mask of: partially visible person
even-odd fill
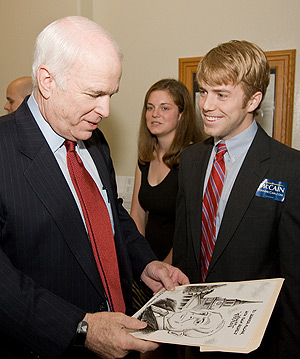
[[[108,117],[111,96],[118,92],[122,71],[121,56],[118,46],[108,33],[97,24],[85,18],[72,16],[52,22],[40,33],[36,41],[32,70],[34,87],[33,94],[25,99],[17,110],[1,118],[0,125],[0,316],[0,357],[8,359],[25,358],[66,359],[86,358],[121,358],[133,350],[135,355],[157,348],[158,344],[136,339],[125,330],[145,328],[146,324],[125,314],[132,314],[131,300],[132,276],[138,276],[155,292],[163,287],[172,290],[175,285],[187,283],[188,279],[182,272],[168,264],[159,262],[145,239],[140,233],[118,197],[115,175],[108,144],[98,125],[102,118]]]
[[[190,144],[200,141],[201,135],[196,119],[194,108],[189,92],[183,83],[174,79],[162,79],[151,86],[145,96],[140,125],[138,144],[138,163],[136,169],[131,211],[131,215],[140,231],[149,242],[154,252],[161,261],[171,264],[172,260],[172,252],[175,223],[175,211],[178,186],[178,168],[181,152]]]
[[[198,142],[201,138],[200,130],[197,123],[193,104],[189,92],[183,83],[174,79],[162,79],[151,86],[145,96],[141,118],[138,145],[138,163],[136,169],[131,211],[131,215],[135,222],[141,234],[145,236],[154,252],[161,261],[171,264],[172,260],[172,251],[175,222],[175,215],[176,199],[178,188],[178,168],[180,156],[183,149],[193,143]],[[141,283],[135,281],[133,287],[133,305],[138,310],[153,294]],[[142,358],[176,357],[178,348],[163,344],[156,352],[143,354]]]
[[[200,61],[196,76],[199,86],[199,107],[206,133],[210,138],[185,150],[180,161],[173,263],[183,270],[189,277],[192,283],[207,282],[239,281],[281,277],[286,278],[261,344],[258,349],[248,354],[218,353],[200,353],[198,348],[186,348],[186,358],[247,358],[298,359],[300,355],[300,308],[299,304],[300,290],[300,193],[299,189],[300,171],[300,152],[283,145],[267,135],[254,119],[264,97],[269,83],[270,73],[268,61],[264,52],[255,44],[245,41],[236,40],[219,45],[208,52]]]
[[[18,108],[25,98],[26,96],[31,94],[33,86],[32,83],[32,77],[30,76],[25,76],[16,79],[9,84],[6,91],[6,97],[7,101],[5,104],[4,109],[9,113],[13,112],[14,111]]]

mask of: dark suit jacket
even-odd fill
[[[30,356],[32,352],[47,358],[69,357],[65,351],[72,341],[78,323],[87,312],[101,311],[105,302],[104,292],[86,231],[75,201],[57,162],[29,110],[25,101],[17,111],[0,119],[0,276],[0,316],[1,320],[0,357],[13,358]],[[122,200],[118,199],[114,171],[107,143],[101,131],[95,130],[91,138],[85,144],[95,163],[102,181],[107,190],[113,213],[115,229],[115,241],[124,298],[129,309],[131,300],[131,283],[133,274],[140,275],[146,264],[156,258],[147,242],[138,232],[134,223],[122,205]],[[76,358],[74,352],[71,357]]]
[[[280,297],[260,349],[265,358],[300,358],[300,265],[300,153],[272,139],[259,127],[256,135],[243,163],[230,194],[224,214],[206,279],[207,282],[251,280],[255,279],[283,277],[285,280]],[[203,143],[193,145],[182,154],[179,172],[179,188],[177,206],[176,229],[174,243],[174,264],[188,275],[192,283],[200,282],[201,215],[204,178],[213,143],[211,138]],[[255,196],[259,184],[266,178],[287,183],[287,190],[284,202]],[[252,357],[257,357],[259,351],[255,351]]]

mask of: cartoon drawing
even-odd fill
[[[200,311],[196,312],[191,310],[183,310],[179,312],[171,311],[164,309],[158,305],[152,305],[147,307],[139,319],[146,321],[148,325],[144,331],[148,333],[152,331],[163,329],[168,331],[168,332],[178,336],[183,335],[191,337],[202,337],[205,335],[213,334],[223,327],[224,323],[224,319],[220,313],[212,311]]]
[[[148,323],[147,327],[143,330],[131,332],[134,336],[147,340],[196,346],[200,347],[200,351],[222,351],[248,353],[259,346],[282,285],[283,278],[250,281],[196,284],[176,287],[174,291],[161,290],[133,316]]]
[[[252,303],[252,301],[247,301],[236,299],[230,299],[218,297],[210,297],[206,298],[205,296],[212,293],[217,288],[221,285],[212,285],[208,286],[188,286],[183,292],[183,296],[180,305],[177,307],[177,301],[171,298],[159,299],[148,306],[141,314],[138,318],[148,323],[147,328],[143,330],[146,334],[158,330],[167,330],[168,332],[178,336],[183,335],[196,338],[214,334],[222,328],[225,322],[221,313],[217,309],[225,306],[230,307],[246,303]]]

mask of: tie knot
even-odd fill
[[[227,151],[226,144],[222,142],[220,142],[219,144],[218,142],[217,149],[217,155],[219,156],[223,156],[226,152]]]
[[[69,152],[75,151],[76,142],[74,142],[69,140],[65,140],[64,144],[68,153]]]

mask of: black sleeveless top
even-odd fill
[[[144,165],[138,163],[140,169],[142,174],[141,185],[138,196],[141,207],[148,212],[148,217],[145,232],[145,236],[149,242],[154,252],[157,256],[159,260],[163,260],[167,256],[173,245],[173,238],[175,226],[175,218],[176,200],[178,189],[178,169],[172,169],[163,180],[162,182],[155,186],[151,186],[148,182],[148,175],[150,163],[148,162]]]

